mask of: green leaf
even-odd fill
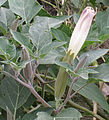
[[[0,6],[4,4],[7,0],[0,0]]]
[[[35,45],[36,45],[38,50],[42,48],[43,46],[48,44],[52,42],[52,37],[50,31],[48,20],[48,18],[46,17],[36,17],[35,19],[35,23],[31,26],[29,31],[31,36],[32,41],[34,44]]]
[[[100,40],[98,38],[98,29],[96,24],[92,24],[92,25],[88,34],[88,36],[86,40],[87,41],[95,41],[93,42],[98,41],[99,43]]]
[[[100,40],[104,40],[103,41],[108,39],[109,37],[109,27],[107,26],[105,27],[100,31],[99,36],[98,36]]]
[[[62,22],[65,22],[63,21],[69,18],[69,16],[64,16],[52,18],[53,17],[37,17],[39,16],[35,17],[35,21],[34,23],[30,28],[29,32],[31,36],[32,42],[33,40],[34,45],[36,45],[38,50],[39,50],[46,45],[51,43],[52,41],[52,36],[50,32],[51,30],[51,28],[55,28],[59,26]]]
[[[74,71],[73,65],[72,67],[70,64],[64,62],[60,62],[56,61],[55,64],[59,66],[64,68],[66,71],[67,72],[73,76],[74,77],[80,77],[84,79],[88,79],[88,74],[91,73],[95,73],[93,74],[97,73],[98,73],[98,72],[92,69],[84,68],[79,69],[79,70],[76,74]]]
[[[46,45],[39,51],[39,55],[45,55],[51,51],[53,49],[55,49],[67,43],[65,42],[59,42],[55,41],[51,43]]]
[[[5,56],[7,58],[8,56],[9,59],[13,59],[15,57],[16,51],[15,45],[11,45],[7,39],[1,38],[0,39],[0,54]]]
[[[29,22],[30,22],[33,17],[39,12],[42,7],[36,2],[34,1],[36,0],[8,0],[9,2],[10,9],[16,14],[22,17],[24,21]]]
[[[94,74],[98,73],[98,72],[92,69],[82,68],[78,71],[77,75],[84,79],[88,79],[89,77],[88,78],[89,73],[93,73]]]
[[[0,22],[4,23],[7,27],[10,27],[11,26],[13,21],[14,21],[15,17],[11,10],[3,7],[1,7],[0,10]]]
[[[107,6],[108,4],[109,6],[109,0],[96,0],[97,3],[103,2],[102,3]]]
[[[109,26],[109,21],[108,23],[109,19],[109,16],[108,18],[109,14],[108,15],[109,11],[109,7],[107,10],[103,12],[99,11],[96,16],[96,23],[99,30],[99,31],[103,29],[105,27]]]
[[[95,84],[91,83],[92,84],[89,84],[85,87],[80,90],[79,93],[80,94],[85,97],[91,100],[95,101],[105,110],[109,112],[109,106],[105,98],[99,89]],[[77,90],[87,82],[87,80],[83,79],[79,79],[75,84],[73,88],[73,90],[77,91]],[[70,87],[71,82],[70,80],[68,84]]]
[[[16,32],[12,30],[10,30],[11,33],[14,39],[20,44],[26,46],[26,47],[31,48],[32,45],[30,43],[30,39],[26,36],[19,32]]]
[[[37,115],[38,116],[36,120],[53,120],[55,119],[46,112],[38,112]]]
[[[88,51],[88,52],[82,54],[79,58],[80,60],[84,58],[86,56],[88,56],[86,60],[86,65],[89,65],[90,64],[99,58],[106,54],[109,50],[109,49],[99,49],[97,50]]]
[[[77,8],[79,5],[79,0],[71,0],[71,1]]]
[[[109,16],[108,18],[109,14],[108,15],[109,11],[109,7],[106,11],[102,12],[101,11],[99,12],[98,13],[96,17],[96,22],[99,32],[99,38],[102,39],[104,35],[105,36],[108,35],[109,37],[109,26],[108,28],[109,24],[108,20],[109,22]]]
[[[91,74],[91,76],[89,77],[102,80],[105,82],[109,82],[109,64],[104,64],[106,63],[100,65],[96,68],[94,69],[99,72],[96,74]]]
[[[86,47],[89,45],[95,45],[95,42],[100,42],[98,43],[102,42],[99,38],[98,34],[99,36],[97,25],[96,24],[92,24],[89,32],[86,40],[82,47],[82,50],[85,46]]]
[[[70,37],[66,36],[68,35],[62,31],[58,29],[53,29],[52,27],[51,31],[53,35],[53,38],[54,36],[57,40],[61,41],[65,41],[69,42],[70,41]]]
[[[65,33],[67,33],[65,34],[69,37],[71,37],[72,33],[71,29],[68,25],[64,24],[62,24],[59,29]]]
[[[62,58],[65,54],[65,53],[64,49],[61,49],[60,53],[59,50],[58,52],[56,48],[56,50],[51,50],[47,55],[42,58],[39,59],[39,63],[42,64],[55,64],[56,60]],[[59,47],[59,49],[60,49],[60,48]]]
[[[6,106],[9,108],[12,113],[12,114],[16,112],[16,110],[22,106],[26,101],[28,98],[30,94],[30,93],[29,89],[21,85],[12,78],[6,76],[2,81],[1,83],[0,90],[0,107],[5,110],[6,110]]]
[[[24,115],[24,117],[22,118],[22,120],[46,120],[46,118],[50,117],[51,119],[52,117],[50,116],[53,110],[52,108],[40,108],[34,111],[35,111]],[[42,118],[42,117],[45,117],[45,118]],[[47,120],[49,120],[48,118]],[[41,116],[42,115],[42,116]],[[42,118],[42,119],[41,118]]]
[[[77,110],[73,108],[69,108],[65,109],[61,112],[55,117],[56,120],[60,120],[62,119],[65,120],[63,119],[68,120],[80,120],[81,116],[82,117],[81,113]]]

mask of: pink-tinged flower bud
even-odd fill
[[[83,11],[78,21],[72,34],[71,39],[69,45],[68,51],[72,51],[71,52],[70,54],[74,53],[74,56],[76,56],[80,50],[86,39],[91,25],[93,18],[96,14],[96,13],[92,7],[86,7]]]
[[[68,51],[66,55],[63,60],[63,62],[67,62],[71,64],[75,57],[77,55],[86,39],[87,36],[92,22],[93,18],[96,14],[96,13],[93,8],[90,7],[86,7],[83,11],[78,21],[72,34],[72,35],[69,45]],[[64,68],[60,67],[57,78],[55,85],[55,97],[57,101],[62,97],[65,91],[69,75],[68,74],[65,70]]]

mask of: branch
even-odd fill
[[[54,8],[56,9],[57,7],[53,4],[45,0],[41,0],[41,1],[46,3],[47,4],[48,4]]]
[[[93,113],[92,111],[88,110],[88,109],[81,106],[77,104],[70,100],[68,102],[74,107],[82,110],[86,112],[100,120],[105,120],[105,119],[98,115]]]
[[[22,81],[18,78],[5,71],[3,71],[4,74],[11,77],[17,81],[24,86],[30,89],[30,90],[35,97],[46,107],[51,107],[40,95],[36,92],[31,83],[28,83],[28,84]]]

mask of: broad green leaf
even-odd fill
[[[15,57],[16,51],[15,45],[11,45],[7,39],[1,38],[0,39],[0,54],[5,56],[5,57],[9,59],[13,59]]]
[[[21,119],[23,120],[44,120],[42,119],[47,120],[45,119],[46,117],[48,118],[48,115],[51,119],[53,117],[50,116],[53,110],[52,108],[40,108],[36,110],[35,111],[24,115],[25,116]],[[45,118],[41,119],[40,118],[42,114],[42,118],[44,115]],[[46,119],[48,120],[50,119]],[[39,119],[37,119],[37,118],[38,118]]]
[[[53,120],[55,119],[46,112],[38,112],[37,115],[37,119],[35,120]]]
[[[81,116],[82,117],[81,113],[77,110],[73,108],[68,108],[63,110],[54,118],[57,120],[62,120],[60,119],[65,120],[80,120]]]
[[[74,77],[80,77],[84,79],[88,79],[88,74],[91,73],[95,73],[93,74],[97,73],[98,73],[98,72],[92,69],[84,68],[79,69],[79,70],[76,74],[74,71],[73,65],[72,67],[70,64],[64,62],[60,62],[56,61],[55,64],[59,66],[64,68],[66,71],[67,72],[73,76]]]
[[[32,45],[30,43],[30,39],[26,36],[19,32],[16,32],[12,30],[10,30],[11,33],[14,39],[20,44],[26,46],[26,47],[31,48]]]
[[[55,24],[56,27],[56,25],[59,24],[59,23],[60,20],[60,22],[61,23],[68,19],[72,17],[73,16],[54,16],[50,18],[54,18],[58,20],[58,22],[57,20],[58,23],[55,22],[57,21],[54,22],[56,23],[52,23]],[[51,20],[50,24],[52,22]],[[53,25],[53,26],[54,26],[54,25]]]
[[[51,43],[52,41],[52,37],[50,31],[48,20],[48,18],[46,17],[36,17],[35,19],[35,23],[31,26],[29,31],[31,36],[32,42],[33,40],[34,45],[36,45],[38,50],[39,50],[46,45]]]
[[[66,24],[62,24],[59,29],[65,33],[67,33],[65,34],[69,37],[71,37],[72,33],[72,32],[71,28],[67,25]]]
[[[102,64],[100,65],[96,68],[94,69],[99,72],[96,74],[91,74],[91,76],[89,77],[102,80],[105,82],[109,82],[109,64]]]
[[[26,102],[23,106],[28,109],[33,105],[36,100],[36,97],[32,94],[31,94]]]
[[[37,16],[36,18],[35,16],[35,21],[34,23],[30,28],[29,32],[31,36],[31,38],[33,42],[37,47],[38,51],[39,50],[46,45],[51,43],[52,41],[52,37],[51,32],[50,34],[51,28],[59,27],[58,26],[63,22],[65,22],[63,21],[69,18],[69,16],[64,16],[52,18],[53,17],[41,17]]]
[[[56,60],[60,59],[61,58],[65,55],[65,52],[63,48],[62,49],[60,48],[58,49],[61,51],[57,51],[57,49],[55,50],[51,50],[47,55],[42,58],[39,59],[39,63],[42,64],[55,64]],[[62,50],[60,50],[60,49],[61,49]]]
[[[0,22],[4,23],[7,27],[10,27],[15,18],[14,13],[11,13],[13,12],[9,9],[2,7],[0,9]]]
[[[13,66],[13,68],[20,71],[21,69],[25,68],[28,63],[30,63],[32,60],[26,60],[26,61],[21,62],[17,64],[13,62],[7,63],[7,64],[11,64]],[[4,61],[1,61],[3,63]],[[6,63],[5,64],[6,64]]]
[[[109,14],[108,16],[109,11],[109,7],[107,10],[103,12],[99,11],[96,16],[96,23],[99,30],[99,31],[103,29],[104,27],[109,26],[109,16],[108,18]]]
[[[70,41],[70,37],[67,36],[66,33],[65,33],[62,31],[58,29],[51,29],[51,31],[53,35],[53,38],[54,36],[57,40],[61,41],[65,41],[69,42]]]
[[[109,11],[109,7],[106,11],[102,12],[101,11],[99,12],[98,13],[96,17],[96,22],[99,32],[99,38],[101,39],[104,37],[102,36],[107,36],[108,35],[109,37],[109,16],[108,18],[109,14],[108,15]]]
[[[88,74],[89,76],[89,73],[93,73],[94,74],[98,73],[98,72],[92,69],[82,68],[78,71],[77,75],[84,79],[88,79],[89,78]]]
[[[109,0],[96,0],[97,3],[103,2],[102,3],[107,6],[108,4],[109,6]]]
[[[88,84],[86,87],[82,88],[83,89],[79,91],[79,95],[80,94],[89,99],[95,101],[105,110],[109,112],[109,106],[106,100],[103,95],[99,89],[95,84],[91,83],[92,84]],[[79,79],[75,84],[73,88],[73,90],[77,91],[75,90],[77,90],[87,82],[87,80],[83,79]],[[71,82],[70,80],[68,84],[70,87]]]
[[[89,32],[86,40],[82,47],[82,50],[85,46],[86,47],[90,44],[91,45],[95,45],[95,42],[102,42],[102,41],[98,39],[98,34],[99,36],[98,31],[98,29],[96,24],[92,24]]]
[[[39,51],[39,55],[45,55],[51,51],[49,50],[55,49],[67,43],[65,42],[61,42],[53,41],[55,42],[51,42],[51,43],[46,45]]]
[[[98,36],[100,40],[104,40],[103,41],[108,39],[109,37],[109,26],[104,27],[101,31],[100,30],[99,36]]]
[[[66,71],[69,71],[74,72],[73,65],[72,67],[69,63],[65,62],[60,62],[56,61],[55,64],[66,69]]]
[[[34,113],[26,114],[24,116],[21,120],[36,120],[37,117],[37,113],[35,111]]]
[[[100,42],[100,40],[98,38],[98,29],[96,24],[92,24],[92,25],[88,34],[88,36],[86,40],[87,41],[94,41],[95,42],[96,41]]]
[[[93,50],[82,54],[79,58],[80,60],[86,56],[88,56],[86,61],[86,65],[90,64],[99,58],[106,54],[109,50],[109,49],[100,49],[96,50]]]
[[[22,17],[24,21],[29,22],[30,22],[33,17],[39,12],[42,7],[37,3],[36,4],[35,0],[8,0],[9,2],[10,9],[13,10],[11,11],[18,15]]]
[[[71,1],[77,8],[79,5],[79,0],[71,0]]]
[[[0,0],[0,6],[4,4],[7,0]]]
[[[0,87],[0,107],[5,110],[6,110],[6,106],[9,108],[12,113],[12,114],[25,103],[28,98],[30,94],[30,93],[29,89],[21,85],[12,78],[6,76],[2,81]]]

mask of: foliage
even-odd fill
[[[109,38],[109,7],[109,0],[71,0],[62,2],[62,0],[54,0],[50,2],[47,0],[0,0],[0,114],[0,120],[4,120],[7,116],[7,120],[50,120],[64,118],[69,120],[73,118],[78,120],[84,116],[83,111],[87,111],[87,114],[91,115],[102,120],[105,118],[106,119],[105,115],[109,115],[109,105],[98,86],[98,82],[109,82],[109,48],[101,47]],[[96,17],[95,17],[87,38],[81,50],[78,55],[74,60],[72,64],[66,63],[66,61],[62,62],[63,57],[65,56],[72,33],[77,22],[81,12],[88,5],[92,6],[94,9],[98,9]],[[84,107],[81,113],[81,104],[73,107],[67,103],[69,99],[67,99],[69,89],[71,92],[71,101],[74,96],[78,97],[78,93],[80,95],[79,100],[83,97],[89,101],[96,101],[99,105],[99,110],[103,111],[101,116],[96,114],[92,114],[92,112]],[[66,90],[63,96],[59,101],[54,97],[55,91],[55,83],[59,69],[60,66],[66,72],[69,77],[67,85]],[[33,78],[27,79],[25,72],[30,73]],[[46,5],[53,9],[50,11],[43,8],[47,6]],[[52,16],[52,10],[56,11],[55,12],[56,16]],[[26,56],[25,60],[23,56]],[[76,80],[74,80],[72,84],[72,79]]]

